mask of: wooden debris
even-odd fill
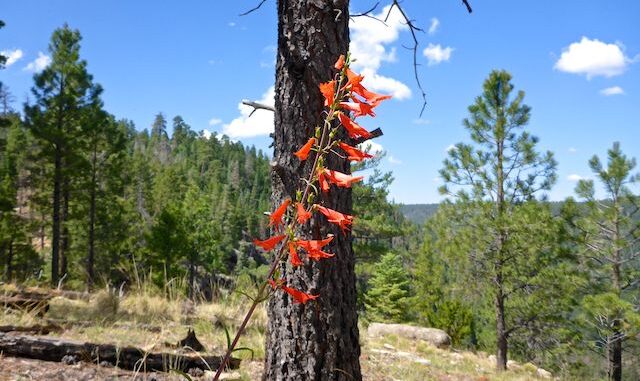
[[[16,326],[10,325],[0,326],[0,332],[6,333],[7,332],[29,332],[37,334],[42,334],[46,335],[52,332],[60,332],[64,329],[58,325],[54,324],[50,324],[44,325],[37,324],[32,326]]]
[[[178,342],[178,347],[183,348],[188,347],[194,350],[195,351],[200,352],[205,351],[204,346],[200,343],[195,334],[195,330],[189,329],[186,337]]]
[[[31,293],[23,295],[0,295],[0,306],[7,308],[25,311],[35,311],[38,316],[42,316],[49,310],[49,300],[52,297],[42,294]]]
[[[6,356],[20,357],[59,362],[64,358],[68,360],[70,355],[80,361],[99,363],[107,362],[120,368],[145,372],[150,371],[168,371],[172,369],[177,369],[184,371],[194,368],[205,370],[216,369],[221,362],[223,356],[202,356],[195,354],[149,353],[139,348],[131,347],[119,347],[109,344],[86,343],[61,339],[6,333],[0,333],[0,351]],[[232,358],[228,365],[232,369],[238,369],[241,359]]]

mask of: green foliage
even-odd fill
[[[622,151],[619,143],[614,143],[612,148],[608,150],[608,162],[606,168],[596,155],[589,160],[589,165],[596,178],[600,181],[605,193],[605,200],[596,198],[595,185],[593,180],[581,180],[576,187],[576,193],[584,202],[579,208],[570,200],[566,208],[575,238],[580,247],[581,261],[587,281],[587,290],[582,301],[582,320],[585,336],[597,351],[604,350],[609,352],[602,355],[612,357],[612,350],[622,352],[637,343],[637,336],[640,332],[640,316],[637,297],[638,281],[640,274],[640,227],[639,214],[640,198],[633,191],[640,180],[640,175],[632,173],[636,166],[636,161],[627,157]]]
[[[409,276],[403,266],[400,256],[391,252],[382,256],[375,268],[375,271],[369,283],[370,287],[365,297],[365,301],[367,317],[370,321],[383,322],[404,322],[407,318],[407,308],[409,305],[410,287]]]
[[[473,305],[494,306],[495,316],[494,320],[499,366],[506,367],[508,345],[525,350],[524,356],[534,356],[545,343],[523,346],[513,342],[524,342],[543,330],[548,332],[565,310],[555,304],[566,301],[563,292],[566,286],[557,275],[563,259],[563,252],[558,244],[561,233],[561,221],[553,216],[548,206],[537,201],[555,182],[556,163],[551,152],[541,154],[536,151],[538,139],[524,130],[530,118],[530,108],[523,103],[524,92],[520,91],[514,96],[511,75],[505,71],[492,71],[484,84],[482,93],[469,108],[470,117],[463,121],[470,134],[472,144],[459,143],[451,150],[440,173],[446,184],[440,189],[443,194],[451,196],[456,203],[443,212],[449,214],[448,225],[435,228],[433,248],[457,262],[457,270],[467,278],[457,277],[461,284],[473,285],[483,290],[480,297],[472,297]],[[480,330],[489,331],[493,328],[479,326]]]

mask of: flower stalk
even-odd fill
[[[328,193],[332,186],[349,187],[354,183],[362,180],[362,176],[355,177],[325,167],[325,157],[331,154],[353,161],[361,161],[373,156],[336,139],[341,126],[351,139],[371,137],[368,131],[356,123],[349,115],[350,112],[354,118],[367,115],[374,116],[373,108],[390,96],[377,94],[367,90],[361,83],[364,77],[349,70],[350,58],[341,55],[333,67],[338,71],[332,80],[319,85],[319,89],[325,100],[324,104],[327,108],[322,126],[316,128],[313,135],[294,155],[301,161],[306,161],[311,153],[315,153],[310,172],[304,182],[304,187],[296,192],[295,201],[288,198],[269,216],[270,224],[275,235],[264,240],[254,240],[255,245],[266,251],[276,250],[265,281],[259,286],[257,294],[244,318],[213,379],[217,381],[226,366],[257,306],[278,290],[282,290],[293,298],[294,303],[304,304],[319,298],[320,294],[315,295],[288,287],[282,279],[275,279],[276,270],[288,254],[291,265],[295,267],[306,265],[300,258],[298,249],[302,249],[306,254],[307,260],[317,261],[330,258],[336,255],[322,250],[328,244],[334,239],[332,234],[321,240],[304,240],[296,237],[296,227],[306,223],[316,211],[325,217],[329,223],[337,225],[345,235],[353,221],[353,216],[347,215],[314,202],[319,192]],[[339,154],[338,149],[345,152]]]

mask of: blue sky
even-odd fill
[[[640,125],[637,114],[640,106],[640,1],[577,0],[522,2],[470,0],[475,12],[469,16],[460,0],[432,1],[404,0],[404,8],[425,32],[420,34],[420,75],[430,103],[420,119],[421,100],[413,78],[410,53],[403,46],[412,43],[407,29],[393,16],[387,26],[366,18],[357,18],[352,24],[352,50],[360,62],[358,69],[367,75],[369,87],[394,94],[396,98],[379,107],[378,118],[363,123],[367,128],[382,127],[386,135],[376,141],[387,153],[382,169],[393,171],[395,179],[390,196],[398,202],[411,203],[438,202],[437,175],[450,144],[469,140],[461,122],[491,69],[506,69],[512,73],[515,87],[526,92],[525,102],[532,107],[532,118],[528,130],[540,138],[539,148],[553,151],[559,163],[559,180],[549,196],[556,201],[572,194],[576,179],[590,177],[587,161],[594,153],[603,156],[614,141],[620,141],[627,155],[640,158]],[[270,153],[267,132],[272,126],[272,116],[261,110],[248,119],[238,104],[243,99],[270,101],[274,79],[276,31],[275,0],[268,0],[261,9],[243,18],[237,15],[257,4],[257,0],[229,2],[215,1],[39,0],[1,1],[6,27],[0,31],[0,49],[12,58],[0,77],[17,98],[16,108],[27,99],[34,71],[47,64],[47,44],[53,30],[66,22],[83,33],[82,53],[95,80],[105,88],[104,99],[107,110],[118,117],[132,119],[139,129],[148,128],[157,112],[162,112],[169,118],[180,114],[194,129],[226,134]],[[351,1],[354,14],[370,8],[374,1]],[[376,13],[390,2],[382,0]]]

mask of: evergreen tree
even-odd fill
[[[584,314],[592,328],[591,332],[595,337],[595,349],[602,348],[606,350],[608,379],[617,381],[622,380],[624,347],[637,338],[640,333],[640,317],[637,293],[639,288],[640,264],[640,197],[633,192],[633,187],[639,185],[640,175],[632,173],[636,165],[635,159],[630,159],[621,151],[619,143],[614,143],[612,148],[608,150],[608,163],[606,168],[597,156],[593,156],[589,162],[589,166],[605,191],[605,198],[601,200],[596,198],[595,184],[593,180],[580,180],[576,188],[577,195],[584,203],[582,214],[574,222],[579,234],[579,241],[588,282],[588,293],[583,300]]]
[[[409,278],[399,255],[390,252],[382,256],[375,268],[375,272],[370,281],[370,288],[365,297],[367,316],[370,321],[399,323],[407,320],[407,308],[409,304],[410,289],[409,288]]]
[[[459,202],[463,221],[474,228],[473,236],[477,245],[469,254],[473,260],[480,276],[491,289],[494,297],[497,357],[497,369],[506,370],[509,337],[514,329],[521,328],[527,321],[507,310],[509,301],[519,294],[526,298],[530,280],[537,278],[544,267],[536,264],[528,253],[532,250],[523,244],[523,234],[530,234],[535,229],[544,230],[544,226],[551,224],[549,220],[534,220],[525,215],[520,217],[532,223],[525,232],[513,223],[521,204],[534,200],[539,193],[549,189],[556,179],[555,172],[556,164],[550,151],[541,155],[535,150],[538,139],[522,129],[530,119],[530,107],[523,104],[524,92],[520,91],[512,98],[511,75],[505,71],[493,71],[484,83],[483,92],[469,108],[470,118],[464,120],[464,124],[470,133],[474,145],[459,143],[451,150],[440,173],[446,185],[441,188],[441,192],[452,197]],[[514,317],[513,326],[508,326],[508,317]],[[536,212],[534,207],[522,212]]]
[[[61,271],[66,272],[66,257],[65,252],[68,247],[69,236],[67,224],[69,216],[70,189],[77,157],[76,147],[83,116],[92,100],[92,78],[86,70],[87,63],[79,58],[81,37],[79,31],[71,29],[66,25],[53,33],[49,47],[52,59],[51,64],[40,73],[34,75],[35,85],[32,89],[34,104],[24,106],[27,124],[40,149],[38,160],[40,165],[50,164],[53,168],[52,173],[48,175],[52,194],[51,199],[52,226],[51,241],[51,283],[57,285]]]

